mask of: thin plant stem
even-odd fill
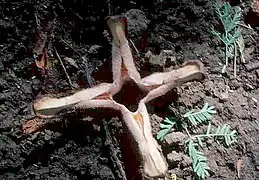
[[[192,137],[189,132],[186,126],[184,126],[184,128],[186,132],[190,139],[192,138]]]
[[[222,73],[225,73],[225,71],[228,65],[228,53],[227,55],[228,50],[228,46],[226,43],[225,48],[225,66],[223,68]]]
[[[234,77],[236,77],[237,73],[236,72],[237,58],[237,46],[235,41],[234,46]]]
[[[224,134],[207,134],[209,135],[205,134],[200,134],[202,135],[197,135],[191,136],[191,139],[194,139],[202,137],[209,137],[222,136],[230,136],[232,135]]]

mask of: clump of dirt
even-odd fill
[[[210,26],[218,24],[212,1],[205,0],[191,1],[186,0],[174,1],[151,1],[147,3],[139,1],[70,1],[66,0],[56,1],[12,1],[1,0],[0,5],[1,10],[0,21],[1,36],[0,41],[0,163],[0,179],[122,179],[121,170],[111,156],[106,134],[100,119],[96,118],[91,119],[71,113],[69,117],[47,126],[41,131],[27,135],[22,132],[22,124],[32,116],[32,104],[36,97],[53,94],[67,94],[82,88],[86,88],[101,81],[111,81],[110,63],[111,51],[111,40],[104,20],[107,15],[116,15],[124,13],[129,21],[128,34],[138,52],[131,46],[141,75],[146,75],[156,71],[163,71],[177,66],[190,59],[198,59],[203,62],[208,75],[205,81],[188,83],[176,89],[179,98],[168,108],[167,106],[149,107],[154,136],[159,129],[159,124],[167,115],[182,114],[189,109],[200,107],[206,102],[216,107],[218,113],[212,119],[213,125],[227,123],[239,133],[238,141],[234,146],[227,148],[222,147],[213,142],[207,142],[203,150],[208,159],[208,164],[211,169],[209,179],[232,179],[237,176],[236,171],[236,164],[239,158],[243,160],[241,171],[241,179],[259,179],[259,146],[258,129],[250,123],[259,118],[259,110],[258,106],[259,96],[259,74],[256,70],[248,72],[245,65],[238,64],[237,78],[233,78],[232,63],[226,74],[222,75],[220,71],[224,56],[223,47],[210,32]],[[182,144],[173,142],[174,146],[161,143],[165,154],[170,164],[170,171],[176,174],[179,179],[192,179],[193,173],[188,158],[176,150],[183,149]],[[39,27],[43,27],[49,23],[53,23],[46,55],[52,65],[49,69],[42,69],[36,66],[33,54],[33,49],[38,40],[38,33]],[[250,63],[258,61],[258,23],[252,23],[253,30],[242,28],[246,47],[245,59]],[[108,124],[119,161],[124,166],[123,160],[129,158],[122,153],[128,151],[120,147],[125,139],[122,126],[118,119],[111,119]],[[245,22],[249,22],[251,7],[247,2],[235,2],[244,9]],[[58,52],[72,84],[70,84],[64,69],[57,58],[55,50]],[[155,57],[164,58],[162,64],[149,59]],[[165,52],[170,52],[164,56]]]

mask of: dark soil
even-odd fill
[[[59,95],[66,94],[81,88],[86,88],[103,81],[111,81],[110,63],[111,57],[111,50],[110,39],[105,22],[106,15],[117,15],[125,12],[128,20],[128,36],[134,43],[140,54],[134,54],[138,66],[143,76],[156,71],[162,71],[177,67],[185,61],[193,59],[201,60],[205,66],[208,75],[206,80],[202,82],[191,82],[177,88],[178,98],[171,106],[161,106],[149,108],[155,135],[161,122],[165,116],[184,113],[189,109],[200,107],[206,102],[216,107],[218,113],[212,119],[213,126],[227,123],[239,133],[238,142],[228,149],[213,142],[207,142],[203,150],[208,158],[208,164],[211,169],[209,179],[226,180],[238,179],[236,171],[236,164],[239,158],[243,160],[240,175],[240,179],[252,180],[259,179],[259,127],[252,126],[251,122],[259,119],[259,71],[255,70],[248,72],[244,65],[238,63],[237,78],[233,77],[232,63],[225,75],[220,74],[224,57],[223,45],[210,34],[210,27],[218,24],[211,1],[203,0],[155,1],[148,1],[144,3],[140,1],[94,1],[90,0],[80,1],[63,0],[33,1],[13,1],[1,0],[0,5],[0,149],[0,179],[7,179],[114,179],[123,179],[118,163],[125,169],[128,179],[139,179],[126,164],[133,158],[127,154],[131,148],[124,148],[123,143],[128,142],[119,119],[115,118],[106,118],[112,138],[113,151],[107,140],[107,133],[103,127],[102,118],[85,113],[84,116],[72,113],[68,115],[59,117],[56,122],[49,124],[41,131],[25,135],[21,128],[25,121],[32,116],[32,102],[39,97],[52,94]],[[250,23],[254,30],[243,29],[246,50],[245,57],[247,63],[258,62],[259,55],[258,36],[259,23],[257,14],[251,10],[248,2],[233,1],[233,5],[240,5],[243,10],[245,23]],[[49,43],[47,56],[52,68],[44,70],[36,66],[33,56],[33,49],[39,41],[39,30],[47,34]],[[170,161],[170,167],[169,172],[175,173],[178,179],[192,179],[193,175],[190,163],[185,166],[180,165],[184,158],[175,164]],[[55,54],[55,48],[62,59],[73,86],[72,90],[62,67]],[[165,152],[165,157],[173,157],[167,145],[161,143]],[[152,51],[151,56],[158,56],[157,60],[149,58],[148,51]],[[163,55],[163,50],[170,50],[169,55]],[[120,160],[116,162],[111,154],[114,154]],[[64,60],[65,57],[73,58],[74,61]]]

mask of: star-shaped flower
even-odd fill
[[[189,61],[180,68],[169,72],[161,72],[152,74],[144,78],[141,77],[135,66],[130,48],[125,33],[126,26],[125,23],[125,18],[118,16],[112,16],[107,18],[107,22],[113,39],[112,52],[112,61],[113,83],[102,83],[91,88],[85,89],[63,98],[55,98],[45,97],[38,100],[34,103],[35,114],[39,117],[47,118],[52,117],[65,108],[74,107],[77,109],[96,108],[107,108],[119,111],[121,112],[123,121],[124,121],[131,133],[138,146],[138,149],[143,161],[143,168],[145,174],[151,177],[164,176],[168,168],[168,165],[163,155],[160,147],[151,132],[150,118],[146,107],[146,103],[165,94],[174,88],[188,81],[197,80],[202,80],[204,77],[203,66],[201,62],[197,61]],[[144,98],[139,101],[138,108],[135,112],[131,112],[122,104],[116,102],[112,97],[119,92],[125,82],[130,80],[133,81],[143,91],[147,94]]]

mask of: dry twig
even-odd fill
[[[124,170],[121,163],[116,154],[116,152],[115,148],[113,144],[112,138],[110,133],[109,130],[107,123],[104,119],[103,122],[103,124],[106,135],[106,138],[105,145],[108,145],[110,150],[110,154],[112,157],[113,161],[115,161],[115,163],[120,173],[120,177],[121,176],[123,180],[127,180],[127,178]]]
[[[56,55],[63,69],[68,80],[69,84],[73,90],[73,86],[70,78],[63,63],[56,49],[57,48],[54,48],[55,52]]]
[[[129,40],[137,54],[139,54],[139,52],[132,40],[131,39]]]
[[[240,23],[236,23],[240,26],[246,28],[250,30],[255,30],[249,25],[244,24]]]
[[[259,61],[255,62],[252,62],[248,64],[245,65],[245,66],[247,70],[248,71],[252,71],[258,69],[259,69]]]
[[[237,161],[236,167],[237,171],[237,175],[240,180],[240,173],[243,161],[244,160],[240,159]]]

